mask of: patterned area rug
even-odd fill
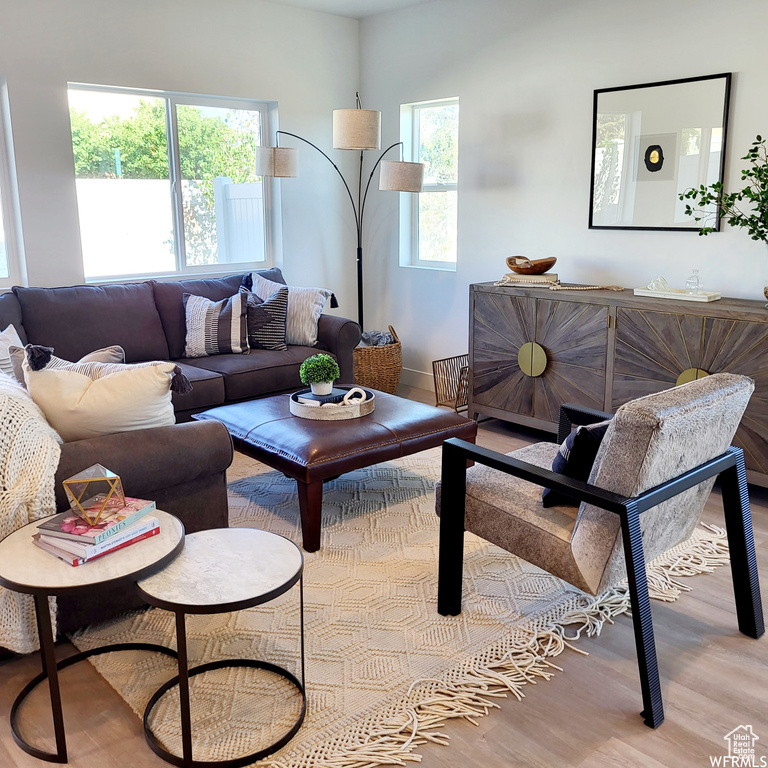
[[[526,683],[548,679],[560,669],[552,660],[583,632],[595,635],[610,618],[629,609],[624,587],[594,599],[546,573],[473,536],[466,535],[464,612],[458,617],[441,617],[436,610],[438,539],[433,486],[439,474],[439,448],[352,473],[325,486],[321,550],[305,556],[305,596],[307,716],[294,740],[261,763],[279,768],[359,768],[419,759],[416,748],[428,741],[447,743],[447,736],[440,730],[450,718],[485,716],[498,696],[511,695],[521,699]],[[246,668],[221,669],[191,679],[195,760],[222,760],[253,752],[276,739],[295,718],[300,704],[291,687],[274,676]],[[299,641],[298,586],[270,604],[232,614],[187,617],[190,660],[193,665],[221,658],[262,658],[298,673]],[[230,473],[230,525],[264,528],[300,542],[295,482],[238,454]],[[691,539],[648,567],[653,596],[671,602],[686,588],[676,577],[704,572],[728,561],[724,534],[721,530],[699,528]],[[174,662],[157,654],[126,652],[97,657],[91,662],[139,715],[153,691],[176,673]],[[80,650],[110,642],[141,641],[175,646],[173,614],[153,609],[88,629],[73,640]],[[181,755],[178,701],[172,690],[156,706],[150,725],[167,748]]]

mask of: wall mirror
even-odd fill
[[[589,227],[601,229],[637,229],[698,231],[691,217],[685,215],[685,203],[678,198],[688,188],[723,180],[731,73],[597,90],[594,94],[591,193]],[[719,215],[714,226],[719,229]]]

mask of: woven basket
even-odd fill
[[[389,329],[396,343],[382,346],[356,347],[353,351],[354,373],[355,383],[360,386],[373,388],[391,394],[395,394],[399,383],[402,367],[402,351],[401,344],[394,329],[390,324]]]

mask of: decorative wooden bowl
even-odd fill
[[[525,275],[534,275],[543,274],[553,267],[557,260],[556,256],[532,261],[522,256],[513,256],[506,259],[506,263],[509,269],[515,273]]]

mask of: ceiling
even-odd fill
[[[359,19],[394,10],[423,3],[428,0],[269,0],[270,2],[322,12]]]

